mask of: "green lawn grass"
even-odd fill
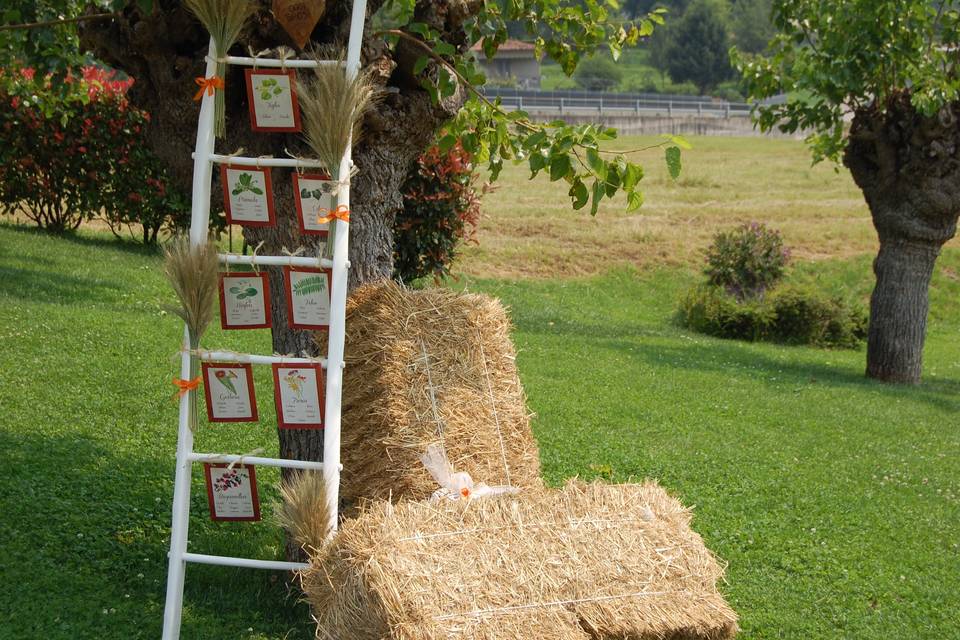
[[[960,628],[956,599],[960,586],[960,283],[960,249],[947,249],[935,277],[924,383],[915,389],[886,386],[862,378],[864,352],[817,350],[715,340],[686,332],[670,323],[677,296],[698,277],[685,266],[643,269],[620,267],[586,279],[494,280],[465,277],[459,285],[499,296],[512,308],[520,370],[533,412],[545,475],[552,484],[574,475],[622,480],[654,477],[695,509],[694,527],[730,568],[722,589],[742,618],[743,638],[945,638]],[[0,447],[7,464],[0,490],[0,638],[158,638],[163,608],[176,430],[176,404],[170,401],[181,324],[161,308],[172,300],[155,254],[88,233],[64,240],[0,224]],[[290,639],[312,637],[309,613],[275,573],[191,565],[187,575],[183,638]],[[190,547],[193,551],[267,558],[281,557],[281,534],[270,520],[255,524],[210,522],[198,467],[194,475]],[[267,409],[260,424],[202,425],[196,450],[245,452],[259,446],[276,455],[273,411]],[[799,265],[797,275],[861,298],[870,291],[868,255]],[[213,328],[206,344],[239,350],[270,351],[267,331],[225,332]],[[276,474],[265,468],[259,475],[264,505],[276,500]],[[255,376],[260,406],[272,406],[268,370],[258,369]]]

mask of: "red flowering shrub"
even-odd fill
[[[437,278],[449,274],[450,265],[456,256],[458,245],[463,241],[474,241],[480,213],[480,199],[475,186],[477,177],[470,156],[458,142],[448,152],[443,152],[435,145],[422,154],[403,185],[403,210],[397,215],[394,227],[394,278],[405,283],[431,275]]]
[[[0,214],[22,214],[47,230],[58,233],[74,229],[84,220],[102,216],[116,234],[124,227],[135,228],[145,243],[155,242],[160,228],[184,225],[190,216],[186,198],[172,189],[160,163],[142,143],[142,133],[150,115],[130,105],[125,95],[133,80],[117,80],[112,73],[96,67],[84,67],[78,74],[68,73],[65,80],[55,82],[49,77],[38,78],[31,69],[0,71]]]

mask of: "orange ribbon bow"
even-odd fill
[[[225,86],[224,80],[216,75],[208,78],[202,77],[196,77],[195,82],[200,88],[194,96],[193,101],[200,101],[205,90],[209,96],[213,96],[216,88],[217,89],[223,90]]]
[[[323,224],[338,219],[346,223],[349,223],[350,213],[349,208],[345,205],[341,204],[331,211],[330,209],[324,208],[320,208],[319,211],[320,215],[317,219],[317,224]]]
[[[178,391],[174,393],[174,398],[181,397],[190,391],[197,389],[200,385],[202,377],[198,376],[196,378],[186,381],[179,378],[174,378],[173,382],[174,386],[178,387]]]

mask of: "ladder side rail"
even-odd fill
[[[178,640],[180,632],[186,555],[189,520],[190,490],[192,466],[189,457],[193,448],[193,435],[189,422],[189,400],[185,393],[180,400],[180,404],[170,544],[168,559],[168,572],[162,636],[162,640]],[[191,245],[197,246],[206,243],[209,215],[211,164],[209,157],[214,149],[214,97],[203,94],[198,122],[198,132],[194,157],[190,237]],[[184,351],[181,356],[181,379],[188,379],[190,375],[189,332],[184,327]],[[215,49],[212,37],[208,49],[206,78],[216,74]]]
[[[340,481],[341,404],[345,326],[345,314],[347,287],[347,267],[349,231],[349,224],[336,218],[331,224],[336,224],[335,231],[330,312],[330,330],[328,344],[326,398],[327,417],[324,432],[323,461],[332,536],[338,526],[338,513]],[[366,11],[366,0],[353,0],[351,23],[345,71],[349,80],[357,76],[360,66],[360,56]],[[350,207],[350,189],[349,184],[352,167],[351,137],[340,164],[338,179],[342,185],[336,204]]]

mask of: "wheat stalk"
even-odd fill
[[[188,7],[206,28],[214,40],[217,59],[216,75],[225,81],[226,65],[222,60],[236,41],[247,18],[255,12],[256,4],[248,0],[184,0],[184,4]],[[215,92],[215,135],[222,138],[225,134],[225,114],[224,89]]]
[[[277,506],[275,513],[276,519],[296,543],[309,552],[320,549],[324,546],[331,531],[331,526],[327,503],[328,497],[326,483],[322,473],[314,471],[304,471],[293,475],[292,479],[282,482],[280,489],[282,500]]]

